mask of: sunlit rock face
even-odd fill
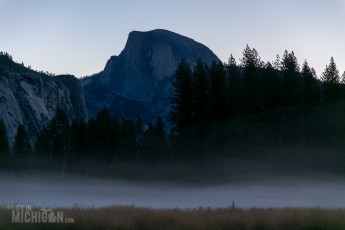
[[[0,118],[2,118],[5,124],[10,143],[13,143],[17,128],[22,123],[25,127],[33,144],[37,135],[47,124],[54,117],[57,106],[62,107],[66,112],[70,120],[75,119],[88,119],[88,115],[85,102],[83,89],[79,80],[72,76],[60,76],[52,77],[42,73],[38,73],[8,60],[4,62],[0,62]]]
[[[125,47],[119,56],[112,56],[108,61],[103,71],[90,78],[83,80],[85,91],[86,101],[90,115],[94,116],[101,107],[107,107],[114,113],[120,116],[131,117],[140,115],[144,117],[150,117],[158,115],[164,115],[168,107],[168,100],[172,91],[172,82],[174,73],[177,68],[180,61],[184,58],[193,66],[200,57],[205,63],[210,64],[214,61],[219,61],[218,57],[207,47],[187,37],[166,30],[158,29],[153,31],[143,32],[134,31],[130,33]]]

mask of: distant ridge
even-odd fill
[[[37,136],[54,116],[58,106],[65,110],[69,119],[84,120],[88,120],[88,115],[85,102],[83,88],[81,83],[78,79],[71,75],[49,76],[45,73],[37,72],[13,61],[10,55],[0,52],[0,119],[3,119],[6,128],[9,141],[12,145],[19,125],[23,124],[27,132],[32,144]]]

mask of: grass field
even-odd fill
[[[279,209],[260,209],[256,208],[248,209],[234,209],[228,208],[212,209],[208,208],[190,209],[160,209],[140,208],[132,206],[117,206],[97,209],[88,208],[52,209],[55,211],[63,211],[63,216],[75,219],[73,223],[31,223],[27,224],[23,223],[12,223],[11,215],[11,210],[4,208],[0,208],[0,229],[87,229],[136,229],[140,230],[153,229],[201,229],[232,229],[236,230],[249,229],[257,230],[264,229],[277,229],[282,230],[303,229],[318,230],[325,229],[338,230],[345,229],[345,209],[297,209],[293,208]]]

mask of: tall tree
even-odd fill
[[[48,129],[51,148],[50,146],[50,158],[51,162],[55,157],[55,160],[64,160],[66,157],[71,148],[71,140],[70,125],[66,112],[59,106],[57,106],[54,117],[50,122],[48,125]]]
[[[274,69],[280,71],[282,67],[281,64],[281,59],[279,55],[277,53],[276,58],[276,59],[277,60],[273,61],[273,65],[272,65]]]
[[[207,68],[203,61],[200,59],[198,59],[197,63],[194,69],[193,76],[193,116],[194,114],[193,119],[196,125],[202,124],[206,121],[207,121],[209,114],[209,109],[210,101],[209,103],[210,95],[210,86],[208,77]]]
[[[9,149],[8,138],[6,129],[5,125],[2,118],[1,120],[0,118],[0,154],[4,154],[8,153]]]
[[[305,103],[309,103],[314,102],[319,100],[321,95],[320,93],[320,89],[316,76],[315,70],[310,68],[307,61],[305,60],[302,67],[301,75],[303,79],[304,87],[304,94],[303,92],[304,101]]]
[[[262,98],[260,86],[260,71],[263,66],[263,64],[258,53],[254,48],[252,50],[248,45],[243,52],[243,57],[241,60],[241,65],[244,69],[243,74],[245,82],[245,109],[247,112],[254,113],[260,111],[262,108]]]
[[[227,106],[227,112],[228,116],[239,113],[243,111],[244,95],[244,81],[239,69],[237,65],[236,66],[236,61],[232,54],[230,57],[228,61],[227,70],[227,77],[226,92],[227,100],[226,98]]]
[[[326,66],[321,78],[323,82],[323,99],[327,101],[340,99],[339,98],[340,94],[340,87],[339,85],[340,81],[339,72],[335,63],[333,57],[331,57],[330,64]]]
[[[285,51],[281,64],[281,68],[283,76],[283,81],[284,101],[286,106],[295,105],[300,104],[302,100],[301,93],[302,91],[300,78],[299,65],[296,57],[294,53],[295,52],[288,53],[288,51]]]
[[[90,157],[94,157],[98,159],[109,160],[119,157],[119,152],[120,132],[120,125],[117,117],[112,117],[108,109],[104,108],[97,113],[96,118],[91,118],[86,126],[86,138],[87,142],[86,147],[86,151]]]
[[[12,149],[14,156],[20,161],[25,161],[29,155],[30,154],[32,153],[32,148],[27,133],[23,124],[20,124],[17,129],[17,131],[14,139],[14,143]]]
[[[212,114],[213,118],[217,120],[221,120],[225,118],[226,116],[226,104],[227,106],[226,99],[226,80],[225,82],[226,77],[226,73],[224,67],[224,65],[220,62],[213,62],[211,66],[209,76],[210,74],[211,92],[211,98],[212,98],[211,102]]]
[[[175,79],[173,83],[174,89],[171,99],[171,111],[169,114],[169,120],[174,124],[175,128],[178,133],[182,133],[188,131],[193,124],[193,114],[192,105],[193,107],[192,97],[193,93],[192,92],[193,89],[192,84],[192,72],[189,64],[184,58],[180,63],[175,73]]]
[[[269,109],[276,108],[280,106],[281,96],[280,81],[278,71],[274,68],[270,62],[267,62],[265,66],[264,65],[262,83],[263,104],[265,105],[265,109]]]
[[[263,62],[262,62],[258,52],[257,52],[255,48],[251,49],[248,44],[243,52],[243,56],[241,60],[241,66],[248,69],[245,71],[252,71],[256,68],[260,68],[263,67]]]

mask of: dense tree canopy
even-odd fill
[[[339,73],[334,62],[333,58],[323,74],[321,82],[317,77],[314,69],[310,68],[306,60],[303,64],[301,70],[294,52],[285,51],[282,60],[277,54],[277,58],[273,65],[269,62],[264,64],[256,50],[247,46],[244,50],[240,66],[237,66],[235,58],[231,55],[228,63],[225,67],[222,63],[212,63],[210,67],[206,65],[200,60],[195,64],[193,72],[187,62],[184,59],[176,72],[176,77],[174,85],[174,92],[171,103],[172,107],[170,114],[171,122],[177,127],[176,131],[182,135],[186,131],[181,127],[192,127],[207,123],[215,119],[217,121],[229,119],[235,115],[242,114],[255,114],[273,109],[305,105],[313,103],[319,103],[321,98],[326,100],[339,98],[340,92],[340,86]]]

